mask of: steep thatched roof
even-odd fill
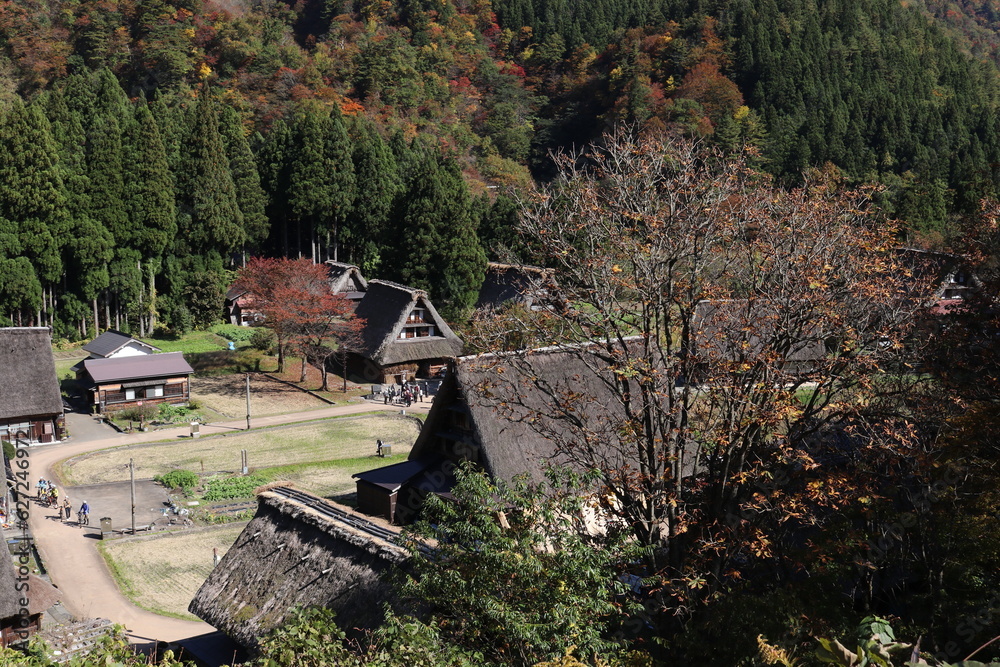
[[[60,414],[64,411],[51,346],[51,337],[48,328],[1,328],[0,333],[0,367],[5,368],[6,376],[4,382],[0,383],[0,419],[8,420],[26,416]]]
[[[492,262],[487,265],[487,271],[480,290],[476,306],[477,309],[496,309],[509,302],[513,302],[529,308],[546,307],[554,300],[555,283],[553,270],[532,266],[519,266]]]
[[[29,574],[26,582],[22,582],[22,586],[26,584],[27,588],[19,591],[17,587],[18,583],[14,564],[6,547],[6,539],[3,539],[4,549],[0,556],[0,591],[0,619],[13,617],[18,615],[21,609],[20,600],[25,597],[28,601],[28,610],[30,615],[40,614],[56,603],[61,597],[59,591],[50,584],[37,576]],[[0,529],[0,538],[6,537]]]
[[[295,607],[322,606],[334,609],[347,627],[370,628],[381,623],[383,602],[394,600],[392,588],[381,581],[381,575],[393,565],[405,561],[409,553],[391,541],[366,530],[369,519],[320,498],[293,490],[266,487],[258,495],[258,512],[200,589],[188,609],[245,646],[254,647],[262,636],[280,624]]]
[[[470,460],[480,464],[492,477],[508,481],[522,474],[535,483],[544,481],[546,467],[571,465],[573,460],[599,461],[604,469],[633,467],[632,447],[622,441],[621,428],[624,413],[620,395],[615,391],[613,374],[583,348],[552,348],[516,353],[506,356],[482,355],[457,358],[410,454],[409,459],[422,460],[439,457],[452,462]]]
[[[365,320],[365,327],[362,333],[362,343],[357,353],[381,366],[385,366],[421,360],[454,357],[461,353],[463,344],[435,309],[425,291],[382,280],[371,280],[368,284],[368,290],[355,311],[356,316]],[[399,336],[411,312],[418,307],[424,309],[426,317],[435,327],[435,335],[425,337],[400,339]]]
[[[906,273],[902,278],[907,289],[916,293],[929,293],[929,301],[953,298],[964,298],[963,291],[980,288],[983,284],[966,259],[958,255],[912,248],[896,248],[895,254],[901,265],[906,269]]]
[[[334,294],[341,293],[345,294],[350,298],[360,297],[367,289],[368,283],[357,266],[328,260],[325,263],[328,268],[330,289]]]

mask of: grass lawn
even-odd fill
[[[150,478],[177,469],[187,469],[199,473],[237,472],[240,465],[240,450],[247,449],[251,468],[262,469],[293,465],[314,464],[342,459],[363,459],[374,454],[376,438],[393,446],[394,455],[408,453],[420,430],[417,421],[400,415],[376,413],[320,421],[307,424],[195,439],[180,439],[176,442],[113,448],[92,453],[60,463],[60,473],[65,483],[72,486],[128,480],[127,464],[130,458],[135,458],[138,478]],[[380,460],[373,459],[372,465],[361,465],[351,472],[377,467]]]
[[[276,381],[255,373],[251,378],[251,410],[253,415],[260,416],[290,413],[326,407],[327,403],[294,387]],[[244,374],[229,374],[205,377],[197,376],[191,379],[192,397],[202,406],[209,407],[230,419],[244,418],[246,414],[246,380]]]
[[[246,524],[241,523],[190,531],[177,532],[136,539],[104,541],[97,544],[123,594],[139,607],[155,613],[190,620],[199,620],[187,611],[188,605],[213,568],[213,549],[217,549],[220,557],[231,547]]]
[[[398,453],[394,447],[393,455],[381,458],[375,456],[374,447],[369,455],[355,458],[341,459],[313,464],[286,465],[267,468],[258,468],[256,472],[272,481],[289,481],[298,488],[322,497],[333,497],[355,492],[357,482],[352,478],[353,474],[405,461],[409,447],[404,450]]]
[[[186,353],[196,353],[226,350],[229,342],[224,338],[210,331],[196,331],[177,337],[147,337],[140,340],[159,348],[164,352],[173,352],[178,351]]]
[[[56,359],[55,364],[57,378],[61,381],[67,379],[75,379],[75,374],[69,369],[79,362],[84,355],[81,355],[81,357],[72,359]]]

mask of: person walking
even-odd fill
[[[62,511],[64,515],[64,522],[68,522],[70,518],[71,514],[71,503],[67,496],[63,500]]]

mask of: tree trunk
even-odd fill
[[[305,383],[307,376],[307,357],[303,354],[302,358],[301,371],[300,376],[299,383]]]
[[[156,321],[155,306],[156,297],[154,272],[152,266],[149,266],[149,293],[148,322],[148,331],[149,335],[152,335],[154,331]]]
[[[95,337],[99,328],[99,323],[98,300],[95,295],[92,302],[93,306],[94,328]]]
[[[138,328],[140,337],[146,337],[145,329],[144,308],[143,309],[144,299],[144,287],[142,283],[142,266],[141,261],[137,261],[137,269],[140,280],[138,295],[139,310],[138,311]]]
[[[282,216],[281,220],[282,226],[283,246],[284,250],[283,254],[284,258],[289,256],[288,224],[287,216]]]

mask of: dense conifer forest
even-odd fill
[[[998,83],[989,6],[902,5],[895,2],[608,0],[448,0],[253,2],[235,0],[27,2],[0,5],[2,141],[0,314],[9,322],[52,324],[58,337],[74,339],[110,325],[141,334],[159,325],[181,330],[212,320],[229,272],[253,253],[354,261],[369,274],[426,287],[452,317],[460,317],[471,303],[474,283],[514,214],[508,193],[552,174],[551,150],[590,142],[615,125],[683,132],[727,150],[756,145],[760,165],[790,187],[814,175],[885,185],[879,204],[908,225],[904,241],[944,247],[996,185]]]

